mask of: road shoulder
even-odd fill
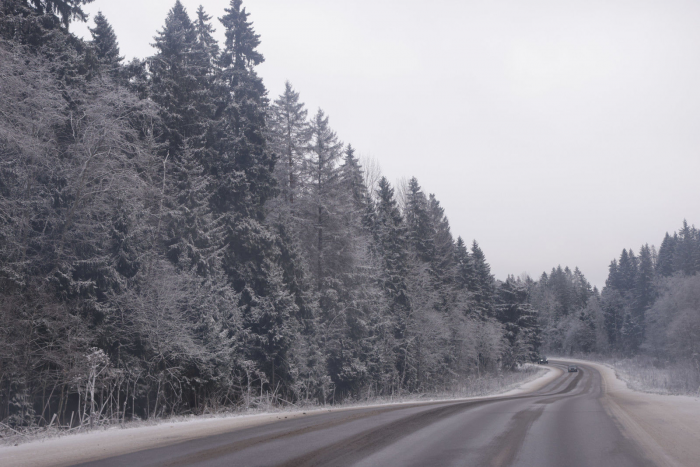
[[[589,361],[572,359],[561,359],[595,368],[603,377],[605,393],[603,400],[604,405],[621,425],[625,433],[646,449],[648,456],[659,466],[697,466],[700,458],[700,398],[687,396],[662,395],[645,393],[628,388],[627,384],[618,378],[613,368],[607,365]]]
[[[280,420],[311,416],[321,413],[404,404],[418,404],[424,402],[408,401],[389,404],[378,404],[333,408],[325,408],[262,414],[207,418],[197,418],[188,421],[166,422],[155,425],[125,428],[113,427],[103,430],[34,441],[16,446],[0,446],[0,467],[24,467],[65,466],[161,447],[241,429],[249,428],[275,422]],[[517,388],[498,395],[453,399],[455,401],[474,400],[523,394],[535,391],[547,385],[560,374],[557,368],[546,367],[546,372],[533,380],[520,384]],[[437,401],[426,401],[423,403],[434,403]]]

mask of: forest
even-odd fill
[[[69,33],[70,22],[85,20],[81,0],[5,0],[0,18],[0,115],[0,313],[0,420],[11,428],[56,423],[70,426],[249,407],[265,397],[278,404],[329,403],[358,398],[456,389],[470,377],[509,371],[536,355],[540,334],[524,283],[495,281],[480,245],[453,237],[445,211],[434,195],[426,195],[415,178],[396,188],[374,167],[363,168],[352,146],[341,142],[322,109],[310,115],[290,82],[281,96],[271,99],[255,69],[264,59],[258,50],[260,40],[241,1],[233,0],[217,22],[201,8],[192,14],[176,1],[154,39],[155,56],[124,63],[114,31],[103,14],[94,16],[89,42]],[[212,36],[215,25],[225,29],[226,41],[220,45]]]
[[[496,280],[478,242],[453,237],[446,212],[433,194],[426,194],[416,178],[392,185],[375,165],[361,160],[352,146],[341,141],[323,110],[310,113],[290,82],[281,96],[270,97],[255,68],[265,60],[258,50],[261,40],[241,0],[232,0],[222,17],[214,20],[202,8],[190,13],[176,0],[154,39],[154,56],[125,62],[115,32],[102,13],[91,19],[91,41],[82,40],[68,31],[72,21],[89,21],[81,6],[93,0],[2,0],[0,16],[0,422],[12,431],[57,423],[69,427],[252,407],[264,400],[276,405],[325,404],[375,397],[456,391],[475,378],[506,373],[544,353],[648,353],[661,361],[692,362],[700,375],[700,278],[700,234],[688,224],[655,249],[645,245],[637,255],[629,249],[610,264],[610,276],[602,293],[590,286],[581,271],[557,268],[537,280],[525,277]],[[224,44],[213,39],[214,27],[226,32]]]
[[[635,253],[634,249],[623,249],[620,256],[609,263],[609,274],[602,291],[592,288],[580,271],[557,267],[548,275],[544,272],[538,282],[527,279],[529,302],[537,312],[544,345],[542,350],[556,355],[587,354],[624,357],[639,356],[643,364],[668,371],[668,380],[660,383],[674,392],[696,394],[700,388],[700,271],[700,230],[684,221],[680,229],[672,234],[666,233],[658,248],[645,244]]]

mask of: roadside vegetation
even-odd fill
[[[109,20],[100,13],[91,20],[92,41],[84,41],[69,33],[70,22],[87,20],[81,6],[93,0],[3,0],[0,9],[0,437],[45,429],[83,430],[99,426],[185,415],[241,411],[262,406],[311,406],[429,394],[471,394],[491,391],[522,377],[517,368],[537,355],[539,324],[526,285],[513,279],[496,281],[479,243],[453,236],[446,213],[434,195],[426,194],[416,178],[391,185],[372,160],[361,162],[352,146],[341,142],[322,109],[310,116],[298,94],[288,82],[282,95],[271,100],[255,68],[264,61],[251,18],[240,0],[232,0],[222,17],[214,21],[202,8],[190,13],[177,0],[154,37],[155,56],[125,63]],[[223,28],[227,38],[222,45],[212,38],[213,27]]]
[[[549,275],[543,274],[539,281],[527,280],[530,304],[537,310],[542,333],[543,351],[552,355],[573,356],[601,361],[612,365],[620,376],[635,389],[657,393],[698,395],[700,391],[700,273],[700,234],[696,228],[684,221],[681,228],[672,234],[666,234],[658,250],[654,246],[644,245],[636,255],[632,249],[624,249],[619,258],[610,262],[608,278],[602,292],[590,286],[579,270],[554,268]]]

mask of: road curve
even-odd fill
[[[523,395],[495,397],[468,401],[453,401],[373,407],[323,413],[238,430],[218,435],[87,463],[80,466],[203,466],[484,466],[493,467],[508,466],[557,467],[595,466],[636,467],[656,465],[606,406],[603,379],[594,367],[580,363],[578,373],[567,373],[565,361],[552,361],[551,365],[564,370],[561,375],[537,391]]]

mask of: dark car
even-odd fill
[[[570,365],[568,368],[568,372],[578,372],[578,369],[576,365]]]
[[[538,360],[538,363],[541,364],[548,364],[548,361],[546,357],[545,356],[541,356]]]

